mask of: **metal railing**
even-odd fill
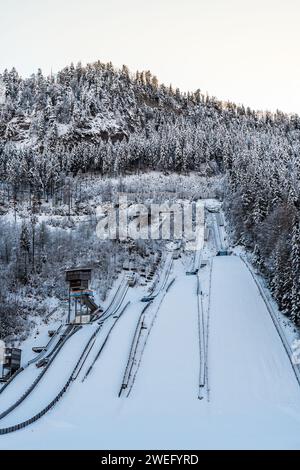
[[[30,419],[10,427],[0,429],[0,435],[11,433],[24,428],[36,421],[46,414],[60,399],[70,385],[72,381],[76,379],[85,361],[83,363],[79,371],[77,370],[91,343],[103,325],[101,324],[92,335],[89,339],[67,382],[56,397],[41,411]],[[0,415],[0,419],[5,417],[24,401],[26,397],[30,394],[40,381],[52,363],[62,347],[69,338],[83,326],[73,326],[72,324],[70,334],[66,335],[61,344],[57,344],[51,354],[51,356],[56,349],[55,353],[41,373],[21,397],[11,406]],[[121,282],[110,304],[104,313],[106,314],[113,308],[115,309],[104,318],[106,319],[118,311],[126,295],[128,287],[125,283],[124,289],[119,297],[121,288],[124,284]],[[11,377],[10,381],[24,369],[22,367]],[[129,301],[120,314],[117,320],[118,320],[129,304]],[[8,384],[5,384],[5,386],[1,388],[0,393],[6,388]],[[117,298],[117,307],[114,306]],[[108,332],[110,333],[112,329]],[[106,345],[107,337],[105,343]]]
[[[53,408],[67,390],[74,379],[74,375],[86,351],[94,337],[97,333],[97,329],[89,339],[81,355],[72,371],[72,372],[67,381],[63,387],[53,400],[44,408],[38,413],[31,418],[27,420],[10,427],[0,429],[0,435],[4,435],[10,433],[20,430],[26,427],[35,422],[43,416],[52,408]]]
[[[2,419],[9,414],[14,410],[28,397],[38,384],[41,380],[45,374],[56,357],[60,350],[68,339],[76,332],[82,327],[75,327],[73,331],[71,331],[69,335],[65,337],[60,346],[52,358],[47,364],[42,371],[37,377],[27,390],[23,393],[19,399],[3,412],[0,415],[0,420]]]
[[[108,341],[112,331],[119,320],[131,302],[129,301],[124,307],[119,314],[116,319],[113,323],[108,332],[101,346],[93,360],[84,377],[82,381],[83,382],[87,378],[91,371],[92,371],[93,367],[100,356],[104,348]],[[119,308],[119,306],[115,312],[116,315]]]
[[[256,285],[269,313],[273,323],[277,331],[286,352],[294,372],[297,381],[300,387],[300,369],[298,365],[294,363],[292,359],[293,353],[285,335],[273,309],[268,300],[262,286],[261,285],[248,262],[243,256],[239,255],[240,258],[243,262],[247,268],[251,275]]]

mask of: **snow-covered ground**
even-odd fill
[[[200,361],[197,300],[197,277],[185,275],[189,261],[185,258],[174,260],[169,279],[176,277],[175,282],[165,294],[149,335],[132,391],[129,396],[118,396],[136,326],[144,305],[139,301],[146,292],[139,287],[129,290],[124,303],[130,300],[130,305],[115,325],[103,351],[86,380],[82,380],[109,328],[109,322],[101,331],[86,363],[77,379],[56,406],[41,419],[24,430],[0,437],[0,448],[7,449],[56,448],[83,449],[133,449],[137,448],[168,449],[293,448],[300,449],[300,390],[288,357],[265,304],[249,271],[239,256],[214,257],[213,232],[210,242],[204,250],[203,258],[211,257],[212,267],[201,268],[199,277],[208,343],[206,358],[206,389],[202,400],[198,399]],[[28,397],[21,408],[0,421],[0,427],[11,424],[15,420],[39,409],[36,403],[43,405],[53,395],[72,367],[73,355],[78,358],[80,346],[84,347],[88,334],[88,326],[70,339],[57,359],[60,369],[51,368],[44,378],[44,384],[36,392],[36,399]]]

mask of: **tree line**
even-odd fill
[[[130,73],[126,66],[116,70],[111,63],[105,64],[98,62],[85,66],[72,64],[54,76],[45,77],[40,70],[29,78],[22,79],[15,69],[3,73],[0,78],[5,90],[5,100],[0,106],[0,179],[7,189],[3,196],[17,204],[24,190],[29,191],[37,203],[42,199],[64,200],[71,180],[82,173],[96,174],[105,177],[156,170],[188,174],[193,170],[204,176],[226,175],[226,209],[234,231],[234,240],[252,250],[258,265],[265,276],[280,307],[296,324],[300,324],[300,216],[299,183],[300,121],[298,115],[287,115],[281,112],[259,112],[228,102],[224,103],[199,91],[188,93],[159,84],[157,79],[149,72]]]

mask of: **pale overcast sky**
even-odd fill
[[[118,66],[126,63],[132,71],[149,69],[158,76],[160,82],[170,83],[184,90],[195,90],[199,88],[222,99],[229,99],[259,109],[281,109],[288,112],[300,112],[299,78],[300,74],[300,0],[0,0],[1,11],[0,42],[0,71],[15,66],[22,75],[27,76],[41,67],[44,73],[55,72],[72,61],[76,63],[80,60],[84,63],[97,60],[111,61]]]

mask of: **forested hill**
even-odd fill
[[[96,63],[84,67],[71,65],[53,77],[44,77],[40,71],[28,79],[22,79],[14,69],[1,75],[2,100],[0,106],[0,181],[14,189],[8,192],[17,202],[20,189],[28,187],[33,197],[48,199],[63,182],[66,175],[88,172],[103,175],[111,175],[152,169],[188,173],[191,169],[207,176],[219,173],[226,174],[226,202],[236,241],[252,249],[263,272],[268,277],[274,294],[280,306],[296,323],[300,323],[300,121],[297,115],[289,116],[282,113],[258,113],[232,103],[224,103],[197,92],[186,95],[157,83],[157,79],[148,72],[131,75],[126,67],[118,71],[110,64]]]
[[[27,79],[22,79],[14,68],[11,72],[5,71],[0,77],[5,98],[0,105],[1,179],[8,177],[7,163],[10,167],[9,178],[14,179],[14,174],[23,181],[30,169],[33,176],[43,166],[44,179],[48,181],[56,177],[59,172],[95,171],[105,174],[114,174],[128,169],[143,168],[182,171],[193,169],[209,174],[224,169],[224,165],[230,165],[234,154],[248,152],[255,146],[257,151],[268,149],[272,152],[285,152],[291,141],[297,144],[300,122],[297,116],[289,117],[281,113],[272,114],[258,114],[230,103],[223,103],[200,93],[182,94],[177,90],[158,84],[157,79],[148,71],[131,75],[126,66],[119,70],[114,69],[111,63],[105,64],[98,62],[84,67],[80,65],[67,67],[54,77],[44,77],[41,71]]]

